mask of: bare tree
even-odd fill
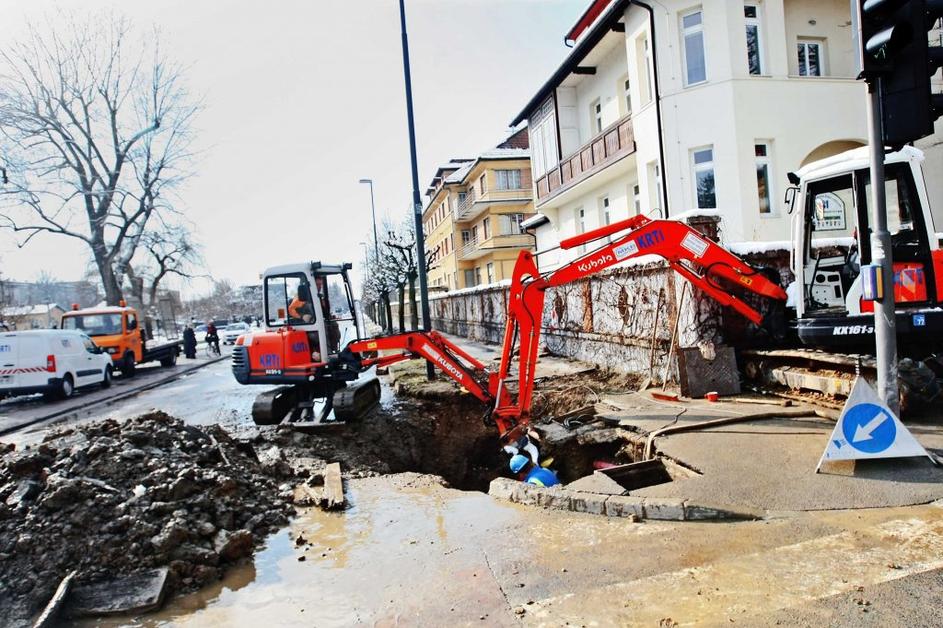
[[[141,238],[135,259],[141,261],[132,261],[127,264],[126,276],[132,294],[143,307],[150,307],[156,304],[161,283],[167,277],[173,275],[184,278],[191,278],[199,276],[192,270],[202,264],[202,257],[199,246],[194,243],[189,229],[184,225],[166,225],[159,230],[154,228],[147,231]]]
[[[387,229],[387,235],[383,245],[388,248],[387,261],[389,271],[396,279],[396,283],[399,295],[399,321],[400,331],[405,331],[404,313],[405,309],[404,295],[405,287],[408,287],[410,310],[410,325],[413,330],[419,330],[419,319],[416,295],[416,284],[418,277],[418,256],[414,221],[410,217],[394,229]],[[432,266],[438,254],[438,247],[426,252],[426,269]]]
[[[191,124],[198,109],[183,86],[180,68],[164,59],[155,35],[136,48],[131,42],[135,34],[126,18],[93,16],[80,21],[66,14],[40,28],[32,25],[26,38],[0,51],[0,59],[6,66],[0,77],[0,137],[3,141],[8,184],[0,189],[0,226],[21,235],[21,248],[42,233],[77,239],[86,245],[98,271],[108,304],[117,304],[122,295],[123,277],[155,214],[174,211],[164,198],[186,176],[192,138]]]

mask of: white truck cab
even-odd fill
[[[804,344],[857,352],[868,352],[873,345],[873,304],[863,299],[862,266],[871,263],[871,197],[868,147],[861,147],[809,164],[791,174],[793,215],[792,267],[796,282],[790,291],[792,304],[796,307],[798,335]],[[928,338],[938,338],[943,329],[943,255],[936,235],[922,170],[923,152],[909,146],[885,156],[885,181],[888,229],[891,235],[894,285],[886,287],[888,294],[893,294],[897,305],[897,328],[899,345],[925,345]]]
[[[43,393],[49,397],[68,398],[79,388],[95,385],[110,386],[112,378],[112,358],[96,346],[89,336],[79,331],[63,330],[29,330],[0,333],[0,397],[27,394]]]

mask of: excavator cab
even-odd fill
[[[863,267],[872,262],[871,223],[872,211],[868,148],[860,148],[809,164],[793,175],[799,187],[794,223],[793,269],[796,281],[789,293],[796,310],[799,336],[803,344],[837,350],[868,353],[873,351],[873,302],[863,299]],[[906,146],[902,151],[886,155],[885,170],[888,228],[891,235],[894,285],[888,288],[898,305],[898,335],[904,345],[934,330],[943,332],[943,319],[936,310],[943,299],[943,257],[935,234],[921,169],[922,152]]]
[[[314,427],[329,422],[341,422],[358,418],[378,403],[380,388],[375,377],[361,376],[359,360],[345,349],[348,344],[364,337],[364,327],[355,304],[347,271],[351,268],[351,264],[332,265],[311,262],[269,268],[263,274],[263,312],[266,331],[241,337],[234,348],[232,367],[235,378],[242,384],[272,384],[281,386],[260,394],[253,405],[253,420],[260,425],[277,424],[286,418],[298,427]]]
[[[306,351],[312,362],[321,362],[337,355],[346,344],[363,336],[363,327],[357,316],[347,271],[351,265],[329,266],[313,262],[308,264],[302,264],[270,268],[263,273],[264,317],[267,331],[303,332],[307,345]]]

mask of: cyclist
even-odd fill
[[[212,347],[214,353],[218,355],[221,353],[219,343],[219,338],[217,329],[214,323],[211,320],[207,325],[205,340],[208,345]]]

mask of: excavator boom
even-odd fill
[[[533,252],[521,251],[515,266],[510,289],[501,361],[498,373],[491,372],[479,361],[436,331],[419,331],[355,341],[347,346],[355,354],[386,351],[402,351],[395,354],[362,359],[363,366],[386,365],[403,360],[422,357],[430,361],[469,392],[491,407],[491,417],[498,427],[503,443],[512,444],[524,437],[529,424],[545,294],[548,288],[578,281],[627,260],[653,255],[665,259],[674,270],[718,302],[733,309],[755,324],[762,323],[762,315],[715,281],[719,277],[758,295],[785,301],[786,293],[781,287],[716,243],[712,242],[684,223],[671,220],[651,220],[643,216],[637,216],[561,241],[560,248],[569,249],[614,236],[611,241],[546,275],[540,273]],[[518,393],[512,396],[507,389],[516,355]]]

